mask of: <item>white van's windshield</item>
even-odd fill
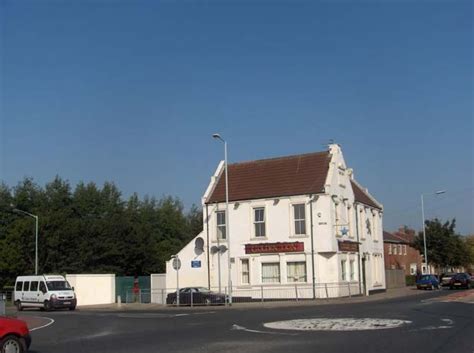
[[[49,291],[66,290],[70,290],[72,289],[68,282],[66,281],[47,281],[46,283]]]

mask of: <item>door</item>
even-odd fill
[[[38,303],[40,298],[39,297],[40,294],[39,289],[39,282],[37,281],[32,281],[30,284],[30,291],[29,295],[31,302],[36,303]]]
[[[38,299],[40,303],[42,303],[46,300],[49,299],[47,294],[47,290],[46,285],[44,281],[40,281],[39,284],[39,294]]]

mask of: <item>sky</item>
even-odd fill
[[[354,169],[355,176],[384,206],[384,229],[391,231],[403,225],[421,229],[420,195],[424,193],[426,218],[457,219],[457,230],[463,234],[474,233],[473,28],[473,1],[380,0],[366,1],[121,1],[117,0],[51,1],[24,1],[0,0],[0,179],[12,187],[27,175],[43,186],[57,174],[72,183],[114,181],[127,198],[131,194],[180,197],[187,208],[199,202],[223,153],[223,145],[210,137],[217,131],[228,141],[230,162],[242,161],[325,150],[330,139],[341,145],[347,165]],[[431,195],[442,188],[446,194]]]

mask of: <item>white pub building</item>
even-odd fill
[[[238,163],[228,165],[229,214],[226,218],[225,171],[224,162],[220,163],[202,199],[203,211],[203,230],[177,254],[181,262],[179,274],[179,287],[206,287],[218,292],[228,292],[228,272],[230,255],[231,282],[234,301],[240,297],[265,298],[322,298],[374,293],[385,290],[385,282],[382,222],[383,216],[382,205],[364,188],[355,180],[353,170],[346,166],[340,146],[332,143],[327,151]],[[169,260],[166,265],[166,287],[169,292],[174,291],[177,285],[177,274]],[[230,242],[226,238],[226,227],[228,227]]]

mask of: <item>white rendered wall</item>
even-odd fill
[[[89,305],[108,304],[115,303],[115,274],[69,274],[65,276],[67,280],[74,289],[77,299],[77,306]]]

